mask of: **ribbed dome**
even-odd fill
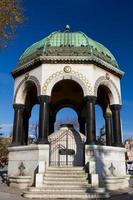
[[[52,33],[48,36],[41,40],[33,44],[25,50],[19,60],[19,64],[22,64],[37,56],[45,55],[46,56],[82,56],[95,57],[114,66],[114,67],[118,67],[118,65],[115,58],[109,50],[101,44],[93,40],[86,35],[82,32],[70,32],[69,28],[70,27],[66,26],[66,30],[63,32],[58,31]]]

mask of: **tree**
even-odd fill
[[[97,143],[101,145],[106,145],[106,138],[105,127],[104,125],[101,129],[100,127],[100,134],[97,138]]]
[[[4,167],[7,163],[8,161],[8,146],[9,146],[11,142],[11,138],[0,138],[0,167]]]
[[[38,125],[39,127],[38,122],[34,122],[36,123],[31,123],[29,127],[29,131],[28,140],[29,143],[33,143],[37,141],[38,135]]]
[[[6,45],[7,41],[11,40],[13,37],[16,31],[17,26],[23,22],[24,18],[22,10],[22,1],[24,0],[0,0],[0,48],[6,47]]]

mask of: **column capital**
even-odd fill
[[[112,117],[112,113],[111,112],[107,112],[105,113],[104,114],[104,118],[108,118]]]
[[[117,104],[112,104],[111,106],[110,104],[110,109],[113,110],[120,110],[122,106],[123,105]]]
[[[96,96],[92,96],[88,95],[84,97],[84,100],[85,102],[94,103],[96,102],[97,98]]]
[[[47,95],[40,95],[39,97],[38,95],[38,100],[40,104],[45,103],[43,102],[47,103],[50,103],[51,97]]]
[[[13,104],[13,107],[15,111],[18,110],[24,110],[25,109],[25,105],[23,104]]]

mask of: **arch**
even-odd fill
[[[102,76],[98,78],[95,83],[94,88],[94,95],[97,96],[97,94],[99,86],[103,86],[102,85],[106,87],[108,90],[109,99],[110,101],[110,105],[113,104],[121,104],[121,99],[119,91],[115,84],[112,80],[107,78],[108,77]]]
[[[78,115],[79,115],[77,111],[77,109],[76,111],[73,107],[69,106],[63,106],[59,108],[55,115],[55,123],[59,122],[58,123],[58,126],[63,123],[64,124],[73,124],[74,127],[79,129]],[[63,112],[68,113],[66,114],[67,115],[63,114],[62,117],[60,113],[65,113]],[[68,114],[69,112],[69,116]]]
[[[58,109],[56,109],[54,114],[57,115],[57,114],[61,109],[66,108],[70,108],[74,110],[77,114],[78,115],[79,115],[79,111],[78,111],[77,107],[72,104],[68,104],[66,105],[61,105],[56,108]]]
[[[54,73],[50,76],[49,77],[45,82],[43,85],[42,92],[42,93],[50,96],[52,91],[52,89],[56,83],[64,79],[67,79],[72,80],[76,82],[80,85],[83,90],[84,96],[88,95],[92,95],[93,91],[92,93],[92,87],[90,83],[84,75],[78,72],[72,70],[70,73],[66,73],[63,71],[59,71],[55,73]]]
[[[26,84],[26,83],[31,82],[32,82],[36,85],[37,91],[37,95],[40,96],[41,94],[41,88],[39,80],[34,76],[30,76],[27,78],[25,77],[19,84],[15,91],[14,98],[14,104],[17,103],[24,103],[25,98],[24,98],[23,94]]]

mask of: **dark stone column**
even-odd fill
[[[28,139],[29,125],[29,119],[31,115],[31,111],[27,108],[25,108],[24,112],[23,125],[24,130],[23,131],[23,136],[24,144],[27,145],[28,143]]]
[[[53,133],[54,131],[54,129],[55,117],[52,117],[52,115],[49,119],[49,134]]]
[[[38,96],[39,104],[40,102],[39,118],[39,130],[38,143],[41,144],[46,144],[48,143],[49,127],[49,107],[50,97],[46,95],[40,95],[42,96]]]
[[[121,130],[120,112],[121,106],[122,105],[117,104],[113,104],[115,105],[111,105],[110,108],[112,112],[113,126],[114,143],[115,146],[122,146]]]
[[[23,142],[23,114],[25,107],[25,105],[21,104],[15,104],[13,105],[14,111],[14,116],[13,131],[12,146],[17,146],[25,144]]]
[[[80,116],[78,120],[79,122],[79,131],[83,134],[85,135],[85,118],[81,117]]]
[[[105,125],[106,139],[106,144],[107,146],[111,146],[112,144],[112,113],[110,112],[107,113],[106,112],[104,116],[105,120]]]
[[[95,144],[96,142],[96,132],[95,117],[95,108],[96,96],[87,96],[85,97],[86,109],[86,117],[87,129],[86,134],[87,132],[87,137],[86,144]]]

